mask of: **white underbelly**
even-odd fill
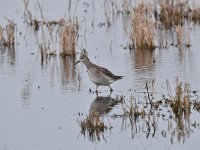
[[[91,81],[97,85],[107,86],[111,84],[112,82],[113,84],[114,79],[113,81],[110,77],[102,75],[96,75],[94,71],[88,71],[88,74]]]

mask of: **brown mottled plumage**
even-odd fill
[[[81,55],[80,60],[76,62],[76,64],[80,62],[83,62],[85,65],[88,71],[88,74],[91,80],[95,85],[96,83],[96,91],[98,90],[98,86],[108,86],[110,87],[110,91],[112,91],[112,87],[111,89],[110,84],[111,84],[115,81],[123,78],[123,76],[119,76],[115,75],[110,71],[107,69],[92,63],[86,55]]]

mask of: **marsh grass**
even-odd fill
[[[195,2],[192,4],[194,5],[193,7],[190,5],[188,0],[159,0],[159,6],[160,10],[156,10],[156,12],[159,12],[159,20],[168,28],[177,25],[182,25],[184,24],[186,20],[191,20],[195,22],[195,23],[199,23],[200,21],[200,8],[195,6]]]
[[[15,29],[16,25],[15,24],[12,20],[8,20],[8,24],[4,27],[0,26],[0,45],[3,47],[14,47],[15,41]]]
[[[190,47],[191,46],[190,37],[190,33],[189,29],[187,29],[184,27],[180,25],[175,25],[175,30],[177,37],[177,46],[180,48],[184,47],[182,46]]]
[[[200,112],[200,102],[196,101],[195,101],[193,105],[193,109],[194,109],[198,112]]]
[[[37,4],[40,14],[40,16],[41,20],[39,20],[33,16],[31,12],[28,7],[29,5],[29,0],[23,0],[25,9],[24,10],[24,14],[25,22],[32,27],[36,35],[37,41],[41,55],[42,60],[47,57],[50,56],[55,56],[59,53],[62,56],[71,55],[75,55],[76,53],[76,46],[78,38],[78,31],[79,27],[78,20],[69,18],[68,19],[64,18],[61,18],[57,20],[49,20],[45,19],[45,17],[43,13],[43,8],[38,0]]]
[[[140,108],[137,104],[136,100],[131,94],[129,103],[125,102],[127,103],[122,103],[122,109],[125,116],[130,116],[131,118],[135,118],[139,117],[139,116],[143,118],[144,117],[146,113],[144,107]]]
[[[123,112],[122,115],[116,115],[115,113],[114,117],[117,118],[119,117],[122,118],[122,130],[126,130],[127,126],[130,126],[131,128],[131,134],[133,139],[135,135],[141,131],[141,127],[142,129],[142,131],[146,133],[146,138],[147,138],[151,135],[153,138],[156,132],[156,116],[157,118],[155,111],[153,110],[157,107],[154,107],[153,102],[150,106],[150,103],[144,102],[146,103],[138,102],[137,102],[135,98],[132,96],[131,96],[129,101],[124,101],[123,105],[122,103],[122,108]]]
[[[32,15],[28,7],[29,7],[29,0],[23,0],[24,8],[24,14],[25,22],[29,24],[32,24],[32,21],[34,21],[34,18],[33,20]]]
[[[98,141],[100,141],[102,137],[103,139],[104,137],[104,133],[106,129],[107,131],[108,127],[109,126],[106,126],[103,120],[104,119],[101,119],[99,115],[94,112],[92,115],[93,116],[86,116],[86,118],[82,120],[80,120],[78,121],[81,129],[81,134],[85,136],[83,137],[88,137],[89,140],[93,142]],[[109,128],[111,128],[110,126]]]
[[[183,87],[182,81],[181,83],[177,78],[176,85],[176,94],[174,98],[172,100],[171,106],[175,115],[182,115],[184,113],[190,113],[191,109],[191,102],[189,96],[190,98],[189,93],[189,84],[187,84],[185,83]]]
[[[192,21],[196,22],[200,23],[200,8],[199,7],[197,8],[193,8],[191,14],[191,20],[194,20]]]
[[[76,44],[78,35],[78,31],[79,27],[78,22],[77,20],[73,21],[69,20],[70,21],[65,22],[63,26],[61,26],[60,35],[60,46],[61,50],[60,54],[64,56],[67,55],[75,55],[76,53]]]
[[[185,140],[191,133],[191,118],[190,120],[192,106],[193,104],[191,100],[190,99],[190,91],[189,84],[186,83],[184,84],[177,78],[175,90],[175,96],[171,97],[170,108],[171,108],[173,113],[172,118],[173,118],[175,122],[175,126],[172,122],[172,120],[170,120],[170,122],[169,131],[173,131],[172,132],[171,142],[173,143],[173,139],[175,135],[174,130],[175,127],[176,131],[176,135],[179,142],[181,141],[185,141]]]
[[[105,23],[102,23],[98,25],[100,26],[107,25],[109,27],[114,22],[115,18],[116,17],[120,15],[121,13],[124,17],[124,15],[129,15],[131,11],[131,1],[129,0],[104,0],[104,4],[105,18],[106,19]]]
[[[177,25],[176,27],[175,25],[175,31],[177,35],[177,42],[178,46],[180,46],[181,47],[183,43],[183,38],[182,40],[183,36],[183,31],[184,33],[183,29],[184,30],[182,26],[181,25]]]
[[[192,111],[196,111],[200,112],[200,102],[197,100],[194,101],[195,97],[194,94],[198,96],[197,91],[191,91],[189,84],[182,82],[177,78],[174,88],[171,88],[169,81],[166,81],[167,86],[166,88],[167,90],[165,95],[162,95],[162,98],[158,100],[155,96],[157,92],[153,92],[154,82],[152,84],[148,84],[152,82],[147,82],[145,86],[146,91],[140,93],[137,96],[136,93],[132,94],[127,99],[125,96],[121,96],[121,109],[110,116],[106,116],[115,119],[121,119],[121,132],[126,131],[131,134],[131,137],[134,138],[138,134],[144,133],[147,138],[155,137],[155,135],[161,134],[164,137],[169,136],[172,144],[176,138],[179,142],[184,142],[188,138],[192,132],[192,128],[199,126],[199,122],[195,120],[194,122],[191,117]],[[79,120],[79,124],[81,129],[81,133],[84,137],[88,137],[91,142],[99,141],[105,138],[104,133],[109,129],[113,128],[111,123],[109,121],[109,125],[106,125],[102,118],[99,117],[99,114],[94,112],[92,115],[88,116],[80,121]],[[167,127],[166,129],[164,128],[161,133],[159,133],[159,123],[162,123],[162,127],[166,125]]]
[[[58,53],[62,56],[70,55],[68,56],[75,55],[76,53],[76,47],[78,36],[78,27],[79,29],[78,22],[69,20],[67,21],[63,18],[56,22],[59,22],[59,24],[47,25],[42,25],[41,28],[41,35],[38,35],[38,40],[39,46],[41,53],[42,57],[50,56],[54,56],[58,54]]]
[[[122,129],[126,130],[127,126],[131,128],[132,139],[137,134],[141,132],[142,127],[142,131],[146,133],[146,137],[149,138],[151,134],[152,138],[157,131],[158,123],[159,118],[163,120],[163,123],[167,121],[168,127],[168,132],[171,132],[171,141],[172,143],[176,134],[179,141],[181,141],[188,137],[191,133],[191,127],[190,129],[191,124],[190,119],[192,106],[193,108],[200,111],[199,102],[192,103],[191,96],[191,91],[188,83],[183,84],[177,77],[175,88],[175,90],[171,90],[168,80],[167,85],[168,97],[164,97],[160,100],[156,100],[153,95],[155,95],[151,91],[151,86],[147,84],[146,85],[148,88],[146,92],[144,92],[145,96],[142,96],[142,99],[136,100],[135,96],[131,95],[130,99],[126,100],[122,104],[122,114],[114,114],[112,118],[122,118]],[[162,134],[165,138],[166,134],[164,130]]]
[[[131,32],[130,37],[129,48],[134,48],[149,49],[153,49],[155,48],[154,37],[154,21],[152,11],[152,5],[150,4],[140,3],[138,6],[134,7],[131,13]]]
[[[184,22],[184,19],[187,18],[189,18],[190,10],[190,8],[187,0],[161,0],[159,1],[160,9],[160,20],[164,25],[169,26],[181,24],[181,26]]]

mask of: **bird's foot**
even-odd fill
[[[113,91],[113,90],[109,85],[110,91],[110,95]]]
[[[95,93],[96,91],[96,95],[98,98],[98,91],[96,89]]]

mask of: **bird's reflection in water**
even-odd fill
[[[113,109],[115,105],[119,104],[122,101],[117,98],[119,97],[113,98],[110,96],[105,97],[103,96],[97,96],[93,102],[92,100],[92,102],[89,109],[89,116],[91,117],[95,114],[96,116],[101,117],[105,115],[106,114],[107,114]]]
[[[89,115],[84,118],[84,119],[80,121],[81,133],[84,137],[86,137],[92,142],[96,142],[102,140],[102,139],[106,141],[106,137],[108,137],[109,136],[105,136],[107,130],[112,128],[112,125],[104,120],[104,116],[110,112],[114,107],[115,106],[121,102],[122,102],[119,97],[113,98],[109,96],[105,97],[101,96],[97,96],[93,102],[92,100],[92,102],[89,109]]]

